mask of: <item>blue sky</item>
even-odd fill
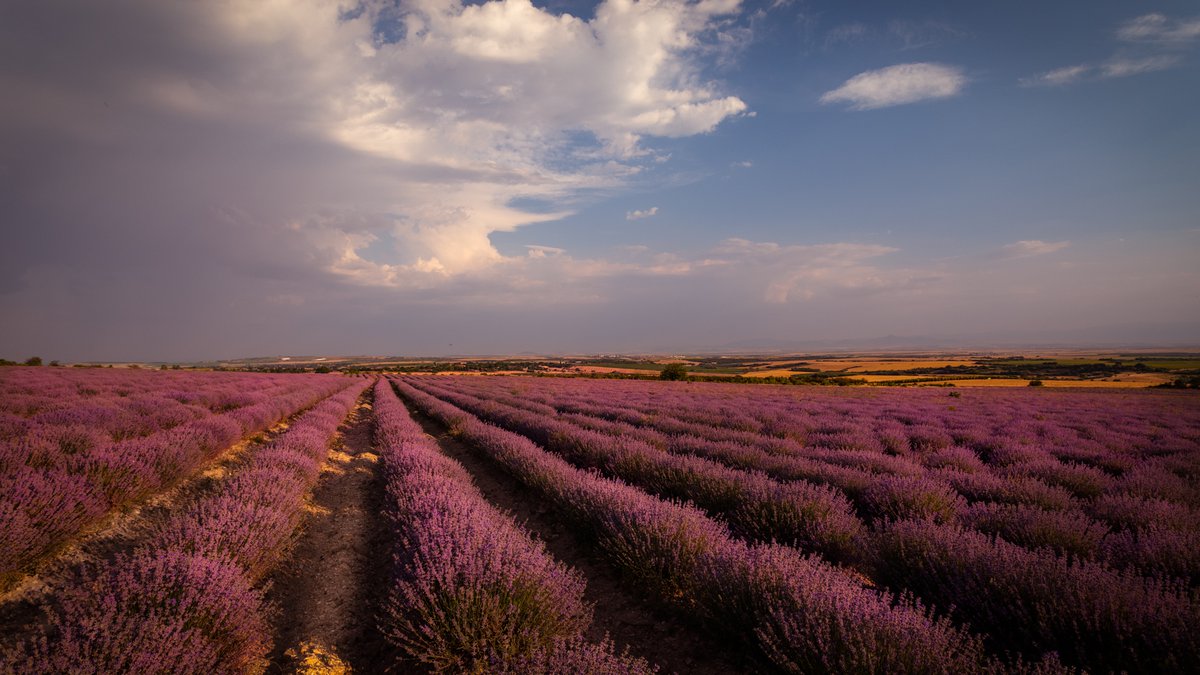
[[[532,226],[498,241],[520,243],[597,246],[614,236],[663,245],[680,237],[711,244],[735,230],[750,238],[801,237],[834,240],[846,236],[918,247],[925,253],[955,255],[1020,239],[1050,239],[1184,230],[1195,226],[1200,203],[1194,188],[1200,176],[1195,115],[1200,96],[1196,69],[1182,45],[1160,51],[1181,61],[1163,70],[1119,78],[1084,79],[1059,86],[1023,86],[1023,80],[1061,67],[1102,63],[1124,52],[1131,60],[1160,55],[1157,46],[1124,44],[1115,36],[1121,26],[1141,14],[1126,3],[1047,3],[1037,8],[1009,3],[799,3],[769,11],[735,65],[714,71],[757,115],[730,121],[713,134],[658,144],[673,156],[639,190],[588,207],[567,223]],[[906,62],[930,62],[960,67],[969,80],[956,97],[864,112],[820,103],[820,96],[858,73]],[[653,229],[619,220],[624,212],[659,205]],[[1154,8],[1187,17],[1187,2]]]
[[[1053,2],[1043,3],[737,2],[454,2],[449,0],[178,3],[126,0],[101,9],[91,3],[53,1],[0,8],[0,144],[0,203],[8,214],[0,260],[1,357],[37,353],[65,359],[180,359],[279,353],[453,353],[665,351],[748,344],[824,344],[890,334],[938,336],[976,345],[1007,342],[1200,343],[1200,122],[1200,14],[1192,3]]]

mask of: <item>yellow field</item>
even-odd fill
[[[775,369],[771,370],[751,371],[743,373],[743,377],[752,377],[756,378],[763,377],[788,377],[794,374],[797,374],[797,371],[786,369]]]
[[[575,372],[600,374],[609,373],[642,374],[654,374],[655,371],[646,369],[625,368],[601,366],[578,366],[574,367]]]
[[[972,360],[949,360],[939,359],[917,360],[896,360],[878,359],[872,360],[852,359],[838,360],[815,360],[810,362],[810,367],[825,371],[840,371],[849,372],[875,370],[909,370],[917,368],[968,366],[977,364]]]
[[[1145,388],[1163,381],[1133,380],[1129,379],[1117,381],[1095,380],[1060,380],[1047,379],[1043,380],[1044,387],[1062,388]],[[1029,381],[1024,379],[986,378],[975,379],[955,380],[951,382],[957,387],[1028,387]]]
[[[851,375],[852,379],[859,380],[871,383],[903,381],[910,380],[927,380],[938,381],[938,378],[943,376],[924,376],[902,375]]]

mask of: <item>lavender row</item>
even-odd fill
[[[1161,494],[1146,471],[1131,471],[1119,488],[1103,494],[1108,476],[1096,468],[1049,459],[1044,452],[1012,446],[989,453],[994,465],[989,469],[972,450],[956,445],[928,454],[923,461],[927,469],[923,477],[898,470],[893,458],[881,454],[863,468],[825,463],[795,456],[779,456],[738,445],[710,442],[693,435],[659,437],[669,450],[713,458],[739,468],[762,469],[777,477],[793,477],[836,486],[850,496],[866,517],[927,518],[966,525],[1030,548],[1049,547],[1065,555],[1094,560],[1149,575],[1181,578],[1194,585],[1200,582],[1200,512],[1188,505],[1139,494]],[[647,428],[610,423],[608,433],[660,433]],[[863,463],[862,451],[845,451],[840,462]],[[1159,484],[1171,485],[1183,478],[1173,475]],[[1128,489],[1135,479],[1142,487],[1134,492]],[[955,491],[973,503],[969,509]],[[579,415],[567,414],[563,419],[579,420]]]
[[[849,495],[864,517],[872,519],[920,518],[949,523],[964,517],[967,503],[948,482],[931,476],[881,474],[794,456],[777,456],[750,448],[710,443],[694,436],[669,436],[652,429],[575,414],[557,415],[555,410],[538,410],[539,403],[517,406],[511,397],[485,401],[429,382],[413,381],[500,425],[513,429],[573,459],[604,469],[660,493],[693,500],[711,510],[724,513],[743,535],[761,539],[775,539],[815,549],[834,561],[853,561],[863,527],[850,511],[843,493]],[[652,448],[678,453],[679,457],[653,457]],[[1034,511],[1046,514],[1049,524],[1076,525],[1075,521],[1056,523],[1054,512]],[[1001,489],[1011,484],[1000,481],[1000,489],[980,496],[1007,496]],[[767,467],[763,473],[789,482],[782,486],[757,472]],[[801,490],[808,498],[779,501]],[[761,488],[747,495],[752,486],[770,487],[771,493]],[[1071,541],[1069,530],[1059,537]],[[817,485],[833,485],[837,492]],[[1049,542],[1029,541],[1036,546]],[[1041,533],[1049,539],[1053,531]]]
[[[437,387],[413,379],[408,382],[491,423],[526,436],[578,466],[599,469],[607,475],[620,478],[660,496],[689,500],[711,513],[725,518],[738,536],[757,541],[777,541],[809,551],[817,551],[830,560],[841,562],[853,560],[865,530],[843,495],[829,488],[799,481],[781,483],[760,472],[739,471],[710,460],[695,457],[673,455],[640,440],[592,431],[562,420]]]
[[[36,438],[41,431],[58,429],[83,434],[77,438],[67,434],[53,439],[60,456],[72,456],[109,442],[138,438],[215,414],[232,413],[239,420],[238,412],[274,398],[309,389],[316,381],[338,379],[334,376],[276,375],[249,373],[200,372],[163,372],[143,370],[0,368],[0,448],[4,457],[23,448],[40,455],[38,461],[53,461],[44,439]]]
[[[46,623],[33,628],[34,636],[0,654],[0,671],[20,673],[66,672],[211,673],[240,673],[261,671],[271,640],[262,590],[254,586],[280,556],[300,519],[303,499],[316,480],[331,437],[356,400],[360,387],[343,382],[342,389],[299,417],[285,433],[253,454],[243,469],[220,485],[218,490],[170,517],[133,550],[80,570],[78,581],[56,597]]]
[[[913,459],[866,448],[868,436],[861,434],[854,444],[808,447],[793,439],[779,439],[697,422],[685,422],[664,411],[648,417],[624,410],[624,402],[562,406],[571,421],[616,435],[637,437],[674,453],[713,459],[734,468],[761,471],[780,480],[800,480],[835,487],[852,499],[866,518],[878,516],[878,499],[871,499],[866,493],[882,476],[918,478],[927,474],[927,469]],[[1027,476],[1000,477],[988,472],[972,451],[952,446],[928,453],[928,466],[946,467],[935,478],[940,485],[931,486],[935,493],[944,492],[946,483],[964,493],[973,501],[1031,504],[1057,510],[1072,508],[1077,504],[1069,491]],[[454,388],[469,387],[474,383],[457,382]],[[977,471],[985,475],[977,479],[974,475]]]
[[[978,503],[966,508],[952,491],[936,491],[927,477],[877,475],[863,485],[863,498],[879,500],[878,509],[891,503],[905,507],[881,513],[895,520],[923,514],[924,520],[886,524],[863,552],[874,559],[872,575],[900,591],[914,591],[974,626],[987,631],[997,650],[1013,650],[1035,655],[1056,648],[1069,662],[1101,670],[1119,668],[1142,672],[1198,666],[1194,622],[1197,617],[1197,598],[1175,582],[1150,579],[1077,559],[1092,556],[1114,561],[1124,552],[1133,567],[1165,577],[1194,575],[1197,554],[1187,533],[1189,509],[1169,502],[1152,502],[1128,495],[1102,496],[1095,500],[1096,508],[1113,520],[1130,519],[1136,509],[1157,505],[1156,520],[1177,529],[1129,530],[1110,535],[1105,527],[1076,511],[1048,511],[1027,505]],[[938,523],[951,522],[951,512],[987,532],[997,533],[1044,550],[1030,551],[987,536]],[[1159,558],[1159,568],[1146,564],[1153,557],[1137,546],[1147,546]],[[988,473],[965,474],[977,480]]]
[[[393,533],[393,575],[382,619],[383,632],[405,655],[437,672],[642,673],[654,672],[644,661],[614,654],[610,643],[588,644],[582,637],[591,620],[591,608],[584,600],[584,577],[549,556],[543,545],[482,499],[463,467],[446,456],[410,417],[385,379],[375,384],[375,433],[385,476],[386,514]]]
[[[689,616],[697,617],[722,638],[736,637],[783,672],[895,672],[958,673],[994,670],[1000,666],[985,655],[980,642],[944,620],[933,619],[920,606],[866,588],[845,572],[790,548],[773,545],[749,545],[732,537],[726,528],[695,508],[658,499],[625,484],[582,471],[539,448],[528,439],[487,424],[456,407],[402,383],[396,384],[407,399],[493,458],[525,484],[538,491],[588,531],[607,558],[637,584]]]
[[[824,455],[832,461],[860,462],[849,454],[893,455],[880,469],[891,472],[917,467],[931,454],[955,448],[967,448],[988,464],[1051,482],[1080,497],[1124,493],[1200,506],[1200,399],[1171,392],[1026,392],[960,391],[954,400],[937,391],[802,391],[770,387],[751,392],[742,387],[644,382],[636,383],[541,379],[514,385],[490,379],[463,385],[513,390],[563,411],[619,415],[620,421],[653,426],[673,434],[702,434],[706,439],[751,444],[778,452],[836,450]],[[742,423],[749,417],[758,423]]]
[[[17,579],[21,572],[112,511],[165,489],[193,472],[236,441],[263,430],[276,421],[310,405],[347,385],[345,379],[318,377],[291,385],[288,391],[264,398],[257,396],[246,398],[257,402],[219,414],[210,414],[143,437],[116,441],[82,441],[94,431],[79,425],[54,427],[48,422],[7,443],[8,454],[0,458],[0,526],[0,587]]]
[[[1188,505],[1139,494],[1181,493],[1172,487],[1182,476],[1161,480],[1156,491],[1150,474],[1136,467],[1111,492],[1102,494],[1108,478],[1100,469],[1051,459],[1038,448],[1015,446],[993,449],[989,454],[994,464],[989,467],[974,450],[955,445],[926,453],[920,466],[899,457],[853,449],[813,451],[801,448],[779,453],[782,441],[769,439],[757,445],[705,439],[706,429],[671,421],[671,416],[658,415],[650,419],[614,404],[584,406],[559,404],[561,408],[587,412],[560,413],[536,387],[522,385],[521,393],[538,401],[528,401],[511,395],[512,385],[477,379],[454,381],[453,389],[496,394],[496,401],[624,438],[635,438],[672,452],[708,458],[736,468],[763,471],[776,478],[804,480],[834,486],[849,495],[864,517],[919,517],[958,522],[1030,547],[1049,546],[1064,554],[1098,560],[1151,575],[1176,577],[1200,583],[1200,514]],[[645,427],[615,419],[638,419]],[[956,491],[973,504],[968,510]],[[731,432],[718,430],[717,437]]]
[[[982,450],[1034,445],[1046,447],[1056,458],[1100,466],[1118,472],[1130,466],[1130,455],[1155,456],[1193,450],[1200,437],[1200,422],[1195,397],[1167,392],[1108,392],[956,391],[952,401],[943,390],[888,390],[818,391],[781,387],[756,388],[665,383],[595,382],[543,379],[530,386],[532,396],[547,391],[560,401],[620,400],[626,409],[649,415],[666,413],[678,419],[717,428],[798,440],[809,446],[845,447],[854,446],[910,455],[955,444]]]
[[[1200,598],[1180,584],[1118,572],[1094,562],[1072,560],[1047,549],[1032,551],[977,532],[931,522],[908,520],[888,524],[872,537],[873,576],[883,584],[914,593],[937,606],[949,609],[952,616],[988,633],[990,642],[998,649],[1034,654],[1048,650],[1057,650],[1064,662],[1098,672],[1200,672]]]

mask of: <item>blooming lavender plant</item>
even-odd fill
[[[1035,655],[1052,650],[1058,652],[1065,663],[1096,670],[1142,672],[1193,672],[1200,667],[1200,636],[1194,628],[1200,621],[1200,603],[1179,585],[1116,571],[1096,563],[1070,560],[1045,549],[1033,551],[970,530],[923,521],[903,521],[891,524],[878,534],[874,549],[877,556],[876,576],[887,585],[912,591],[988,634],[995,647]]]
[[[22,572],[112,511],[160,491],[189,475],[229,445],[347,386],[344,378],[273,376],[239,373],[157,373],[5,369],[0,374],[0,408],[8,422],[0,450],[0,589],[14,582]]]
[[[0,655],[0,671],[32,675],[44,673],[122,673],[173,674],[245,673],[259,670],[271,642],[263,611],[263,597],[233,562],[174,551],[143,550],[124,555],[99,568],[90,569],[82,582],[65,590],[50,615],[51,630],[20,650]]]
[[[1056,392],[1034,397],[1027,392],[965,391],[950,405],[941,391],[858,390],[854,391],[540,378],[411,378],[410,384],[523,434],[583,466],[622,476],[661,495],[691,498],[727,519],[745,537],[730,502],[746,499],[744,491],[672,464],[674,473],[653,467],[651,450],[704,459],[751,474],[757,470],[775,480],[800,480],[842,492],[864,518],[878,518],[878,535],[858,540],[858,554],[877,563],[857,568],[902,594],[912,591],[985,633],[989,648],[1033,660],[1011,666],[1038,671],[1080,666],[1100,670],[1162,671],[1195,668],[1193,587],[1197,580],[1197,481],[1200,477],[1200,408],[1193,397],[1154,392]],[[477,441],[516,473],[566,505],[562,484],[546,467],[505,450],[490,430],[478,431]],[[461,410],[441,410],[465,436],[475,432]],[[829,663],[795,661],[790,667],[827,670]],[[811,628],[778,640],[781,644],[821,632]]]
[[[0,665],[11,663],[23,673],[59,672],[240,673],[261,671],[261,660],[270,644],[261,592],[253,588],[278,557],[299,520],[304,495],[316,480],[316,471],[304,476],[280,467],[281,454],[289,453],[312,461],[324,456],[336,428],[355,402],[361,387],[342,379],[341,389],[295,420],[290,429],[267,447],[261,467],[255,452],[238,475],[217,485],[217,489],[173,514],[131,552],[81,568],[76,581],[53,600],[49,621],[0,657]]]
[[[733,469],[712,460],[687,455],[675,456],[642,441],[602,433],[495,402],[439,390],[447,399],[504,427],[527,435],[581,467],[596,468],[662,496],[690,500],[713,513],[723,515],[740,535],[762,541],[775,540],[821,551],[833,560],[851,559],[855,540],[863,531],[862,523],[855,517],[847,500],[829,488],[800,481],[781,483],[760,472]]]
[[[540,543],[484,501],[460,465],[439,453],[436,446],[411,419],[385,380],[375,386],[376,436],[386,477],[387,517],[393,530],[393,579],[383,616],[383,633],[408,656],[437,672],[616,672],[647,673],[653,671],[642,660],[614,654],[611,643],[591,644],[581,638],[591,619],[591,608],[583,599],[584,581],[581,575],[553,559]]]
[[[724,637],[735,636],[783,671],[802,672],[825,663],[852,672],[980,672],[998,667],[980,648],[978,639],[943,621],[933,620],[922,607],[863,587],[854,576],[787,547],[749,545],[731,537],[726,529],[693,507],[660,500],[630,486],[582,471],[534,445],[529,439],[481,422],[469,413],[401,382],[396,385],[406,398],[493,458],[520,480],[543,494],[589,531],[603,553],[634,582],[687,614],[705,616],[708,626]]]

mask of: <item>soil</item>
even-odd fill
[[[381,673],[395,660],[377,628],[378,602],[385,596],[384,587],[387,577],[387,527],[382,523],[383,487],[372,439],[373,418],[368,392],[340,429],[340,438],[333,445],[313,493],[299,537],[270,580],[269,600],[278,608],[274,616],[276,641],[268,672],[341,673]]]
[[[599,641],[606,633],[615,642],[618,651],[628,648],[629,652],[659,666],[662,673],[693,673],[701,675],[754,672],[758,669],[736,646],[720,643],[629,586],[613,567],[599,559],[589,541],[566,521],[555,515],[554,507],[507,473],[503,468],[468,445],[448,435],[443,425],[409,406],[410,414],[437,443],[444,453],[461,463],[474,478],[477,486],[489,502],[512,515],[526,530],[545,543],[549,552],[559,560],[582,573],[587,581],[585,599],[594,605],[594,615],[588,638]]]

